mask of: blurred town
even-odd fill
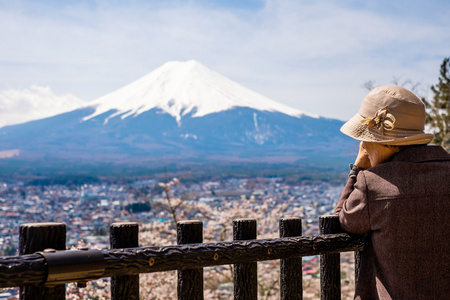
[[[8,182],[0,182],[0,207],[2,218],[0,226],[0,255],[18,255],[19,226],[24,223],[47,222],[64,222],[67,226],[67,248],[86,246],[102,249],[109,248],[109,225],[115,222],[133,221],[143,224],[155,222],[168,222],[172,217],[168,211],[161,208],[169,195],[165,193],[164,184],[156,179],[144,178],[119,183],[111,181],[76,184],[72,183],[43,185],[40,181],[27,182],[22,181]],[[318,235],[318,216],[332,213],[342,191],[344,178],[340,186],[324,181],[303,180],[295,184],[286,182],[280,177],[275,178],[231,178],[214,181],[177,181],[176,187],[172,187],[170,196],[190,204],[190,207],[207,206],[214,209],[226,207],[232,201],[239,201],[256,208],[263,203],[270,203],[266,211],[289,202],[284,214],[293,213],[303,219],[303,235]],[[304,258],[303,275],[306,280],[318,277],[319,269],[317,257]],[[184,214],[188,219],[196,217],[195,209]],[[107,296],[107,286],[97,283],[97,289],[104,289]],[[318,288],[314,286],[311,300],[317,296]],[[3,294],[14,297],[15,290],[7,291]],[[278,220],[272,220],[276,229]],[[353,258],[344,255],[346,261]]]

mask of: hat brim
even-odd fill
[[[424,133],[423,131],[399,129],[395,128],[392,130],[385,130],[383,135],[375,129],[377,128],[370,128],[361,122],[365,119],[358,113],[341,127],[341,132],[356,140],[367,142],[371,142],[389,145],[414,145],[427,144],[433,140],[434,135],[429,133]]]

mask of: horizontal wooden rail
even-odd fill
[[[101,250],[105,260],[105,273],[100,277],[107,277],[176,270],[185,270],[211,266],[279,259],[283,259],[359,250],[363,249],[364,237],[349,235],[345,233],[312,236],[288,237],[269,239],[263,239],[195,244],[187,244],[170,246],[115,249]],[[28,285],[36,285],[51,284],[45,280],[48,272],[45,260],[41,254],[29,254],[20,256],[0,257],[0,288]]]

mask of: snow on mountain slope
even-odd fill
[[[34,85],[29,88],[21,90],[9,89],[0,92],[0,127],[22,123],[52,116],[76,109],[86,104],[86,102],[70,94],[60,95],[55,95],[49,87],[45,87]]]
[[[28,168],[32,164],[45,168],[59,169],[67,164],[77,169],[81,162],[88,165],[109,164],[129,168],[145,166],[151,168],[173,163],[189,164],[208,163],[262,162],[269,163],[328,162],[327,158],[347,154],[351,138],[339,134],[342,121],[308,115],[300,111],[278,103],[249,90],[194,61],[182,62],[169,62],[142,78],[116,91],[70,111],[31,122],[0,128],[0,161],[12,160]],[[3,99],[5,106],[15,104],[15,111],[19,111],[20,103],[37,111],[43,108],[50,109],[47,102],[50,97],[36,97],[32,102],[28,94],[46,96],[53,95],[56,102],[66,109],[65,102],[74,103],[76,99],[54,96],[50,89],[35,87],[32,92],[28,91],[23,99],[16,95]]]
[[[111,110],[117,110],[104,121],[106,122],[111,118],[120,115],[122,119],[132,116],[136,116],[154,108],[158,108],[174,117],[180,123],[181,118],[189,113],[194,117],[199,117],[237,107],[247,107],[262,111],[280,112],[291,116],[300,117],[304,115],[317,118],[318,116],[312,115],[276,102],[248,89],[209,69],[195,60],[191,60],[186,62],[174,61],[166,63],[147,75],[128,85],[102,97],[92,102],[87,106],[95,108],[95,112],[84,119],[85,121]]]

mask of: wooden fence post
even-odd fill
[[[257,279],[257,262],[252,263],[246,263],[234,264],[234,300],[256,300],[258,292]],[[255,219],[237,219],[233,221],[233,240],[249,240],[257,238],[257,223]]]
[[[139,228],[138,223],[132,222],[118,222],[110,225],[110,245],[111,249],[139,247]],[[111,277],[111,300],[139,300],[139,275],[125,275],[123,276],[119,276]]]
[[[340,267],[340,253],[334,254],[328,254],[320,256],[320,272],[321,294],[321,300],[337,300],[341,299]],[[332,216],[325,216],[319,217],[319,222],[320,234],[324,234],[341,233],[342,231],[340,225],[338,216],[330,215]]]
[[[302,284],[302,258],[289,258],[280,260],[280,298],[283,300],[301,300],[303,291]],[[280,237],[294,237],[302,235],[302,220],[299,218],[281,218],[279,224]]]
[[[203,267],[198,269],[178,270],[178,275],[177,294],[179,300],[202,300],[204,296],[203,293]],[[203,223],[200,221],[181,221],[177,223],[177,243],[180,244],[203,243]]]
[[[30,254],[47,249],[65,250],[66,246],[66,224],[62,223],[28,223],[20,225],[19,232],[19,255]],[[65,299],[65,284],[50,287],[26,286],[20,287],[20,300],[41,300],[52,299],[56,300]]]

